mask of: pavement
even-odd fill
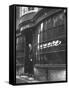
[[[41,81],[39,81],[34,79],[34,77],[31,77],[24,75],[20,76],[16,76],[16,83],[36,83]]]

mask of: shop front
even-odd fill
[[[66,10],[64,9],[47,9],[49,10],[42,9],[41,11],[34,15],[34,16],[31,20],[27,20],[27,21],[21,23],[20,26],[21,33],[24,35],[26,40],[25,45],[25,56],[24,65],[25,71],[23,72],[27,73],[34,74],[34,75],[38,80],[45,81],[57,81],[66,80],[66,51],[67,53],[66,48]],[[62,75],[62,79],[61,77]]]
[[[35,71],[38,73],[35,73],[35,74],[39,80],[49,81],[53,80],[51,81],[57,81],[66,80],[66,12],[64,10],[60,10],[62,11],[58,11],[56,14],[54,11],[54,14],[49,13],[51,14],[51,15],[45,19],[40,22],[37,26],[35,30],[36,30],[33,36],[33,45],[35,60]]]

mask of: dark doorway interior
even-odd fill
[[[31,74],[32,75],[34,73],[33,68],[33,57],[32,44],[33,39],[32,32],[31,30],[27,30],[25,33],[26,39],[26,52],[25,65],[25,73]]]

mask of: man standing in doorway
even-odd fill
[[[33,57],[32,46],[33,45],[29,44],[29,74],[31,77],[34,73],[34,69],[33,62]]]

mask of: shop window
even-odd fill
[[[48,60],[48,63],[51,64],[64,64],[65,63],[65,59],[66,55],[65,57],[65,52],[57,52],[53,53],[50,53],[46,55]]]
[[[52,19],[50,17],[47,21],[47,28],[49,29],[50,28],[51,30],[52,26]]]
[[[47,23],[48,23],[46,19],[44,22],[44,31],[48,30],[47,29]]]
[[[35,33],[34,33],[33,37],[34,41],[33,39],[34,44],[37,43],[38,44],[42,42],[43,40],[43,23],[41,23],[41,25],[40,23],[36,29]]]
[[[53,27],[55,27],[59,25],[62,25],[64,22],[64,14],[62,13],[60,14],[59,14],[53,17]]]
[[[47,40],[49,40],[53,38],[52,36],[51,38],[52,30],[47,30]]]
[[[47,41],[47,32],[44,31],[43,34],[43,41]]]
[[[43,32],[41,32],[40,35],[40,43],[44,42],[43,41]]]
[[[52,18],[48,18],[48,19],[44,21],[44,31],[48,30],[46,29],[51,29],[52,27],[52,22],[53,24]]]

